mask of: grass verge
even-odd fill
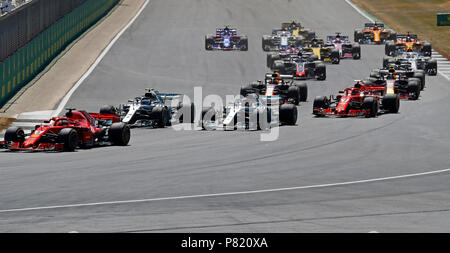
[[[450,59],[450,26],[437,26],[436,13],[450,13],[450,1],[446,0],[352,0],[357,6],[373,15],[384,22],[388,26],[396,31],[400,34],[410,32],[419,35],[419,39],[427,40],[432,43],[432,47],[446,58]]]

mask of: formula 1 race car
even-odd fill
[[[359,43],[354,43],[350,42],[348,36],[342,36],[338,33],[337,32],[335,36],[328,36],[327,39],[327,44],[330,44],[334,46],[339,52],[340,57],[341,59],[346,58],[360,59],[361,55],[361,49]]]
[[[275,29],[277,30],[273,30],[271,35],[263,35],[262,40],[262,47],[264,51],[276,51],[285,50],[289,49],[291,45],[295,45],[296,47],[300,47],[302,46],[305,39],[306,38],[301,35],[294,35],[292,31],[289,31],[285,29]]]
[[[296,105],[307,100],[308,90],[306,83],[295,83],[292,75],[281,75],[276,72],[266,74],[265,81],[259,81],[255,82],[241,88],[240,93],[241,96],[245,97],[249,94],[255,94],[264,96],[268,97],[275,96],[280,96],[280,103],[291,103]]]
[[[267,67],[272,69],[273,67],[274,62],[278,60],[288,60],[292,57],[294,56],[295,57],[302,54],[302,52],[301,48],[298,48],[294,45],[289,45],[291,46],[287,49],[282,51],[276,52],[271,52],[267,54]]]
[[[431,43],[424,41],[419,41],[417,35],[408,33],[404,35],[397,35],[397,41],[390,41],[385,44],[385,54],[389,56],[396,56],[405,52],[416,52],[424,56],[432,56],[432,48]]]
[[[282,29],[287,29],[285,30],[291,31],[293,36],[301,36],[307,40],[311,40],[315,38],[316,37],[315,32],[310,29],[304,28],[299,22],[298,24],[295,20],[290,23],[282,23],[281,26]]]
[[[421,70],[425,73],[431,76],[437,75],[437,60],[429,57],[425,57],[415,52],[405,52],[395,57],[385,56],[383,59],[383,67],[386,68],[393,64],[397,67],[401,69],[409,68],[414,71]]]
[[[384,43],[389,40],[396,40],[397,36],[395,32],[391,30],[387,29],[384,28],[384,24],[375,22],[373,23],[366,23],[364,29],[356,29],[354,32],[354,41],[359,43],[362,44],[380,44]]]
[[[108,144],[122,146],[128,145],[130,138],[130,128],[126,123],[121,123],[119,115],[109,114],[88,113],[84,111],[75,111],[75,109],[69,109],[64,117],[55,117],[41,125],[37,125],[30,136],[26,136],[24,131],[20,128],[15,127],[11,127],[7,129],[1,146],[12,151],[74,151],[77,147],[86,148],[90,148],[94,146],[100,146]]]
[[[302,53],[305,54],[313,54],[316,56],[311,60],[318,60],[329,63],[335,64],[339,64],[341,59],[340,55],[339,50],[334,47],[333,45],[329,44],[325,44],[323,40],[321,39],[314,39],[311,41],[305,41],[302,49]]]
[[[405,99],[416,100],[419,98],[421,90],[422,90],[421,81],[419,78],[412,77],[408,77],[405,71],[399,70],[395,70],[392,66],[387,70],[381,70],[377,71],[377,75],[373,75],[376,73],[371,73],[371,77],[364,81],[366,85],[371,87],[373,89],[384,90],[386,94],[397,94],[400,99]]]
[[[205,50],[233,50],[248,51],[248,39],[246,35],[237,35],[236,29],[228,28],[230,27],[226,26],[222,29],[220,28],[216,29],[216,35],[209,35],[205,36]]]
[[[272,103],[276,100],[281,99],[280,97],[276,96],[267,97],[258,95],[253,93],[254,94],[249,94],[245,97],[241,97],[236,99],[223,108],[223,112],[212,107],[208,108],[203,108],[202,113],[201,127],[205,130],[214,130],[218,128],[222,128],[225,130],[234,130],[238,129],[253,130],[268,130],[273,124],[284,125],[295,125],[298,118],[298,111],[296,106],[292,104],[284,104]]]
[[[151,88],[147,88],[145,94],[132,100],[129,100],[127,104],[118,106],[120,108],[115,108],[114,106],[106,105],[101,108],[100,113],[107,114],[119,114],[121,117],[121,121],[133,127],[155,127],[162,128],[170,125],[178,119],[180,123],[183,123],[184,115],[190,115],[190,120],[185,117],[187,122],[193,123],[194,117],[194,106],[192,102],[190,105],[185,105],[181,102],[182,94],[167,94],[161,93]],[[177,105],[173,106],[172,105],[173,100],[178,100],[173,103]]]
[[[272,70],[281,74],[282,75],[289,75],[293,76],[293,79],[298,80],[313,79],[322,80],[326,80],[326,66],[323,62],[319,61],[313,61],[310,55],[302,55],[301,52],[297,55],[292,55],[288,58],[286,57],[281,60],[276,60],[272,66]]]
[[[366,87],[363,82],[357,81],[354,87],[348,88],[339,92],[339,95],[323,96],[317,96],[314,101],[313,106],[313,114],[318,117],[329,116],[352,117],[356,116],[375,117],[380,113],[397,113],[399,109],[399,98],[397,94],[389,94]]]

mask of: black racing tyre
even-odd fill
[[[383,109],[389,112],[390,113],[398,113],[400,105],[400,103],[399,96],[396,94],[386,94],[382,99],[382,103]]]
[[[111,105],[103,105],[100,109],[100,114],[117,114],[117,111],[115,107]]]
[[[296,86],[290,86],[288,89],[288,95],[287,93],[288,99],[292,99],[294,104],[297,105],[299,104],[300,100],[300,88]]]
[[[280,107],[279,111],[280,123],[288,125],[295,125],[297,121],[298,117],[298,111],[296,106],[292,104],[282,104]]]
[[[185,123],[184,120],[184,115],[190,115],[190,118],[189,123],[194,123],[195,113],[195,107],[194,103],[189,103],[191,104],[183,104],[181,108],[179,108],[179,111],[181,111],[181,115],[179,119],[180,123]]]
[[[270,49],[270,36],[264,35],[263,34],[262,41],[262,47],[263,51],[269,51]]]
[[[64,146],[63,150],[66,151],[71,152],[75,150],[78,146],[78,134],[76,130],[72,128],[65,128],[61,130],[58,135],[58,143],[62,143],[65,145]]]
[[[315,67],[315,75],[317,80],[326,80],[326,65],[324,63],[320,62],[318,62]]]
[[[166,107],[157,106],[159,107],[154,107],[150,114],[150,118],[153,120],[156,120],[157,124],[158,127],[163,128],[168,125],[170,120],[169,115],[169,113]]]
[[[388,41],[385,45],[385,55],[389,56],[393,56],[396,49],[395,43],[392,41]]]
[[[366,117],[376,117],[378,113],[378,102],[376,98],[374,97],[365,97],[362,106],[362,108],[366,110],[369,110],[369,114],[366,115]]]
[[[408,83],[407,90],[410,96],[409,100],[410,99],[412,100],[416,100],[419,98],[421,89],[420,80],[416,78],[410,78],[408,81]]]
[[[432,56],[432,48],[431,43],[427,42],[425,42],[423,43],[422,52],[424,56]]]
[[[300,97],[299,100],[301,102],[305,102],[307,101],[308,93],[308,88],[306,83],[300,83],[298,84],[295,85],[299,88]]]
[[[4,141],[8,142],[12,142],[16,143],[17,142],[21,143],[25,141],[25,134],[23,129],[22,128],[14,127],[9,127],[6,131],[4,137]]]
[[[313,108],[329,109],[329,102],[328,97],[324,96],[316,96],[313,103]]]
[[[427,64],[426,67],[426,71],[428,75],[433,76],[437,75],[437,60],[435,59],[430,59]]]
[[[213,35],[207,35],[209,36],[205,36],[205,49],[207,50],[211,50],[213,49],[212,45],[214,44],[214,40],[212,36]]]
[[[119,123],[113,123],[109,129],[108,132],[108,136],[109,140],[113,145],[120,146],[124,146],[128,145],[129,142],[131,137],[131,133],[129,125],[125,123],[121,122]]]
[[[240,91],[240,95],[243,97],[245,97],[249,94],[255,93],[254,92],[254,90],[252,86],[248,85],[248,86],[241,87]]]
[[[304,36],[306,40],[314,40],[312,39],[316,38],[316,33],[310,29],[305,29],[305,32],[303,36]]]
[[[239,50],[244,51],[248,51],[248,40],[247,36],[241,36],[240,43],[241,49]]]
[[[416,78],[420,79],[421,83],[420,81],[421,86],[421,90],[423,90],[425,86],[425,72],[422,70],[416,70],[414,73],[413,77]]]
[[[355,30],[354,33],[354,42],[362,43],[363,41],[363,35],[362,31],[358,29],[359,30]]]
[[[354,60],[357,60],[361,58],[361,49],[359,43],[355,44],[357,45],[353,45],[352,50],[352,56]]]
[[[268,53],[267,56],[267,67],[272,69],[273,67],[274,61],[279,60],[280,58],[280,57],[279,53]]]
[[[330,54],[332,64],[339,64],[340,62],[340,55],[338,50],[336,49],[332,49],[331,52],[331,56]]]

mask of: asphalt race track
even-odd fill
[[[441,76],[427,77],[427,86],[418,101],[402,101],[399,114],[381,115],[376,118],[313,118],[312,103],[315,96],[332,94],[369,75],[370,69],[381,66],[385,46],[362,45],[362,60],[342,60],[340,65],[327,65],[327,81],[308,81],[309,101],[300,105],[298,126],[281,126],[279,140],[272,142],[260,142],[260,132],[226,131],[176,131],[172,129],[135,129],[129,146],[98,148],[70,153],[0,153],[0,232],[329,232],[450,232],[450,171],[450,137],[448,113],[450,109],[450,82]],[[343,0],[245,0],[152,0],[142,14],[118,41],[96,69],[73,95],[67,106],[96,112],[102,104],[119,104],[141,94],[147,86],[166,92],[185,93],[192,96],[195,86],[203,86],[203,95],[216,94],[222,96],[239,93],[240,85],[263,77],[269,70],[265,68],[266,54],[261,48],[261,37],[284,22],[296,19],[323,38],[338,31],[353,37],[353,30],[368,21]],[[249,52],[207,52],[204,48],[204,36],[227,23],[249,37]],[[395,177],[443,170],[443,172],[396,178]],[[27,209],[36,207],[52,207],[43,209]]]

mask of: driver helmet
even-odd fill
[[[395,67],[394,65],[390,65],[389,68],[389,70],[388,70],[390,74],[392,74],[396,72]]]

